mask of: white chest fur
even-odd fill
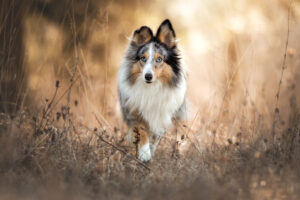
[[[148,84],[140,77],[136,80],[135,84],[131,85],[126,81],[120,77],[119,82],[119,89],[122,96],[126,97],[125,100],[124,105],[132,111],[137,110],[139,111],[143,118],[149,125],[151,131],[156,134],[161,135],[166,131],[164,130],[171,125],[172,121],[172,117],[182,104],[184,101],[186,89],[186,84],[184,76],[177,87],[173,88],[168,87],[163,85],[160,81],[155,81],[154,83]]]

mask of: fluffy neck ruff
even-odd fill
[[[181,76],[181,79],[176,87],[170,87],[164,86],[159,80],[151,84],[146,84],[142,78],[143,77],[139,77],[134,84],[130,83],[124,74],[126,74],[126,66],[121,66],[119,77],[119,90],[122,96],[124,96],[125,101],[124,104],[131,112],[137,110],[139,113],[148,124],[152,133],[160,135],[164,134],[165,130],[170,126],[172,122],[172,118],[183,103],[185,96],[186,88],[186,84],[184,76]]]

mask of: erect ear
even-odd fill
[[[152,40],[153,36],[152,30],[148,27],[146,26],[142,26],[142,27],[134,32],[132,39],[132,44],[138,46],[142,45],[146,43],[147,43]]]
[[[161,25],[160,25],[156,34],[156,38],[162,43],[164,44],[169,48],[173,48],[176,44],[176,36],[171,23],[168,19],[167,19],[163,21]]]

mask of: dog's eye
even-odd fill
[[[143,62],[146,62],[147,60],[145,56],[143,56],[139,59]]]
[[[162,58],[160,57],[159,56],[156,60],[157,63],[161,63],[162,62]]]

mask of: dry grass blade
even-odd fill
[[[300,64],[300,5],[299,1],[289,0],[271,1],[267,0],[223,1],[204,0],[200,1],[134,1],[64,0],[2,0],[0,6],[0,199],[62,199],[66,200],[117,199],[237,199],[259,200],[264,199],[300,199]],[[143,132],[136,129],[136,146],[125,143],[127,129],[118,107],[118,77],[124,77],[118,72],[125,48],[135,30],[144,25],[150,27],[154,35],[163,15],[170,19],[182,50],[180,56],[189,69],[187,73],[187,95],[188,119],[182,123],[172,119],[175,126],[168,128],[155,152],[151,153],[152,161],[144,163],[140,161],[137,149],[141,147]],[[152,151],[158,138],[151,134],[149,139]],[[168,103],[174,104],[176,97],[151,109],[156,110]],[[159,66],[154,72],[164,74]],[[132,49],[131,59],[138,58]],[[134,75],[130,73],[123,76],[129,79]],[[170,54],[161,47],[162,54]],[[173,65],[166,56],[166,64]],[[157,84],[161,90],[167,85]],[[153,85],[146,84],[144,90]],[[151,16],[144,13],[151,10]],[[161,81],[158,74],[155,81]],[[148,99],[157,98],[154,94]],[[162,116],[166,113],[156,113]],[[177,88],[181,90],[180,83]]]
[[[278,106],[279,102],[281,88],[284,72],[287,67],[286,64],[286,59],[288,46],[289,42],[290,26],[290,19],[291,11],[293,0],[290,0],[289,3],[288,13],[287,24],[287,38],[286,38],[284,54],[281,70],[280,81],[279,79],[278,88],[276,94],[276,102],[275,106],[273,119],[272,128],[273,139],[274,139],[276,134],[275,132],[275,128],[277,121],[278,116],[279,118],[279,110]]]

